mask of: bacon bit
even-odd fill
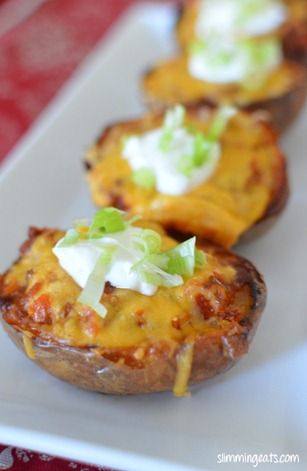
[[[259,163],[255,160],[252,160],[250,164],[251,175],[250,176],[247,183],[248,185],[253,184],[259,184],[262,180],[263,175],[259,167]]]
[[[34,270],[33,269],[29,269],[28,271],[27,269],[26,275],[26,279],[28,283],[29,283],[29,282],[34,274]]]
[[[53,312],[51,306],[50,299],[48,294],[42,294],[29,306],[28,310],[29,316],[33,318],[34,322],[42,324],[52,324]]]
[[[136,311],[135,310],[134,315],[136,319],[136,322],[139,327],[143,327],[146,323],[145,319],[144,318],[144,310],[142,309],[140,309]]]
[[[190,314],[188,313],[184,313],[184,314],[178,317],[173,318],[171,322],[173,328],[177,330],[181,330],[186,323],[190,320]]]
[[[104,289],[104,294],[111,294],[115,289],[115,287],[108,281],[106,281]]]
[[[123,196],[118,194],[115,194],[111,192],[109,194],[109,199],[111,203],[111,205],[121,210],[127,211],[128,209],[129,211],[129,207],[125,201]]]
[[[43,285],[41,282],[37,282],[27,291],[26,295],[30,298],[35,296],[41,289]]]
[[[198,294],[195,298],[197,304],[204,319],[206,320],[210,319],[210,317],[214,316],[215,312],[209,300],[202,294]]]
[[[73,307],[73,304],[68,302],[66,303],[65,304],[63,310],[63,316],[64,318],[68,317],[68,316],[71,311]]]
[[[84,167],[86,171],[90,171],[92,168],[92,164],[88,161],[85,160],[84,163]]]
[[[101,328],[101,317],[96,314],[95,311],[91,310],[92,309],[87,309],[87,311],[84,317],[85,328],[89,336],[94,336],[98,334]]]
[[[5,314],[8,313],[11,308],[12,308],[13,300],[11,297],[1,297],[0,300],[0,311]]]

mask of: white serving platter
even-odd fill
[[[0,329],[0,442],[19,446],[95,464],[110,466],[127,471],[178,471],[255,469],[251,464],[218,464],[217,455],[225,453],[242,454],[300,454],[300,464],[282,464],[282,470],[307,470],[307,464],[307,255],[307,138],[306,133],[307,109],[283,141],[283,146],[289,157],[289,167],[292,186],[292,197],[284,215],[267,235],[236,250],[252,260],[265,275],[269,291],[268,304],[250,352],[234,369],[200,387],[193,388],[191,397],[176,399],[169,393],[131,397],[104,396],[79,390],[52,377],[39,369],[17,350]],[[13,152],[0,171],[0,271],[4,270],[17,255],[17,248],[24,239],[28,225],[67,227],[73,218],[91,215],[94,211],[84,179],[81,161],[84,151],[104,125],[117,119],[133,117],[142,112],[139,78],[143,71],[157,60],[170,54],[175,46],[170,32],[175,12],[166,6],[148,4],[135,6],[124,16],[104,41],[97,48]],[[272,469],[272,465],[259,465],[261,470]]]

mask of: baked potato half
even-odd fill
[[[210,178],[185,194],[177,195],[162,194],[154,188],[144,188],[134,183],[129,163],[122,158],[122,138],[131,135],[139,135],[162,126],[164,115],[159,112],[153,112],[140,119],[113,125],[104,130],[94,146],[87,153],[85,164],[92,197],[95,204],[99,207],[111,205],[128,211],[132,214],[143,214],[145,218],[162,224],[165,228],[187,234],[194,234],[201,238],[229,247],[237,243],[243,235],[251,237],[270,226],[283,209],[287,201],[289,189],[285,159],[278,146],[276,135],[269,125],[263,122],[256,113],[238,112],[230,121],[221,139],[221,156],[217,168]],[[208,130],[218,110],[207,106],[199,106],[186,109],[186,123],[204,133]]]
[[[206,265],[197,271],[180,286],[173,288],[161,288],[151,297],[129,290],[115,288],[107,283],[102,298],[103,302],[108,308],[108,316],[103,319],[94,311],[76,301],[81,289],[61,267],[52,251],[53,246],[64,235],[60,230],[30,228],[28,240],[21,247],[19,259],[0,277],[0,317],[3,327],[16,345],[22,350],[39,366],[58,378],[85,389],[111,394],[133,394],[172,390],[177,395],[184,395],[188,384],[202,382],[230,368],[248,349],[266,301],[266,286],[261,276],[250,262],[221,248],[206,244],[202,246],[207,255]],[[163,243],[165,247],[173,246],[175,242],[163,234]]]
[[[283,22],[281,26],[268,35],[279,38],[282,42],[284,54],[287,59],[293,60],[303,65],[307,65],[307,9],[306,0],[282,0],[287,9],[287,19]],[[195,28],[201,0],[190,0],[183,3],[178,9],[178,15],[176,25],[176,36],[179,44],[184,51],[190,46],[192,41],[196,39]]]
[[[159,109],[179,103],[186,105],[198,105],[207,104],[220,105],[229,104],[246,111],[261,110],[265,112],[267,119],[278,133],[283,133],[292,123],[298,115],[304,105],[307,91],[307,75],[304,67],[293,62],[283,61],[279,67],[269,74],[262,84],[256,88],[249,88],[236,83],[224,84],[210,83],[193,77],[188,71],[188,54],[183,54],[171,60],[161,62],[143,76],[142,86],[146,103],[153,109]]]

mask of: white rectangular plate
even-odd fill
[[[284,470],[307,470],[307,348],[306,283],[307,261],[306,239],[307,229],[307,186],[306,129],[307,117],[306,112],[286,137],[284,147],[289,156],[289,166],[292,185],[292,196],[286,212],[269,234],[237,250],[252,260],[265,275],[269,291],[268,304],[250,353],[233,370],[201,387],[194,388],[190,398],[175,399],[170,393],[133,397],[109,397],[82,391],[51,377],[36,367],[14,347],[4,333],[0,331],[0,442],[12,444],[97,464],[112,466],[129,471],[168,470],[214,470],[223,468],[217,462],[217,453],[300,453],[300,464],[283,466]],[[4,270],[16,256],[18,247],[25,237],[28,225],[67,227],[73,218],[90,215],[93,211],[83,174],[81,162],[84,151],[107,123],[116,119],[134,116],[142,111],[139,81],[141,73],[158,59],[171,53],[174,45],[169,32],[174,15],[168,7],[146,5],[134,8],[125,16],[79,71],[11,156],[0,177],[0,208],[1,220],[0,243],[0,271]],[[227,471],[238,470],[238,464],[227,464]],[[264,466],[260,469],[271,469],[272,465]],[[241,469],[255,469],[247,465]]]

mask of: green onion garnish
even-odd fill
[[[169,287],[167,288],[178,286],[183,284],[183,280],[181,276],[176,274],[170,274],[161,268],[156,264],[151,262],[150,257],[148,260],[144,260],[137,263],[130,270],[137,272],[141,279],[143,281],[158,287],[158,286]],[[157,264],[157,258],[159,256],[155,256],[154,260]],[[161,258],[160,262],[161,264],[161,260],[164,258]]]
[[[192,238],[182,243],[167,251],[159,253],[150,253],[148,249],[143,250],[145,254],[144,258],[135,264],[132,268],[132,270],[137,272],[144,281],[159,286],[177,286],[183,284],[182,276],[191,276],[194,272],[195,268],[200,268],[204,266],[205,262],[205,254],[201,251],[195,248],[196,237],[192,237]],[[156,250],[157,246],[153,248]]]
[[[153,188],[155,185],[155,176],[152,170],[151,170],[147,168],[142,168],[133,172],[132,177],[133,182],[140,186],[144,188],[149,189]]]
[[[80,295],[77,301],[88,306],[97,312],[100,316],[104,318],[106,316],[107,312],[106,308],[100,303],[100,299],[104,291],[105,281],[105,275],[108,267],[111,262],[112,258],[115,248],[110,246],[107,251],[101,254],[96,263],[93,270],[89,276],[85,286]]]
[[[100,238],[104,236],[102,235],[123,231],[126,227],[126,223],[124,220],[122,211],[111,207],[102,209],[96,213],[93,219],[92,223],[89,228],[89,238]]]
[[[193,274],[195,266],[195,247],[196,237],[194,237],[178,245],[172,249],[163,254],[168,257],[167,273],[176,274],[190,276]]]
[[[245,0],[245,2],[241,2],[241,10],[236,20],[237,26],[242,26],[249,21],[255,16],[265,12],[266,8],[268,4],[267,0],[263,1],[264,0]]]
[[[173,139],[173,135],[176,130],[182,126],[184,121],[185,115],[185,109],[182,105],[178,105],[173,108],[167,111],[166,115],[165,115],[163,127],[163,131],[160,142],[160,150],[167,153],[170,149],[171,144]]]
[[[106,275],[112,263],[114,254],[120,249],[131,258],[133,264],[130,270],[137,273],[142,281],[158,287],[175,287],[183,284],[183,276],[191,276],[197,268],[203,267],[205,263],[205,254],[195,248],[196,237],[193,237],[169,250],[161,252],[162,240],[161,235],[155,231],[150,229],[134,228],[133,232],[127,234],[127,245],[122,238],[117,239],[116,233],[124,231],[138,218],[134,217],[127,221],[124,213],[114,208],[104,208],[96,213],[91,224],[87,221],[76,221],[74,229],[69,230],[58,246],[63,248],[84,243],[93,244],[95,251],[99,250],[99,256],[77,301],[95,310],[102,317],[106,316],[108,310],[99,302],[103,294],[106,280]],[[114,234],[113,239],[109,237],[103,246],[103,238],[109,234]],[[102,241],[96,241],[100,237]]]
[[[225,106],[218,109],[214,116],[211,126],[209,130],[208,135],[209,140],[213,141],[217,141],[221,136],[225,130],[230,119],[230,118],[236,114],[236,109],[232,107],[228,106]]]
[[[146,255],[150,255],[159,253],[161,249],[162,240],[160,234],[150,229],[143,229],[142,231],[134,234],[134,243],[135,247]]]
[[[71,229],[69,230],[68,230],[65,236],[61,241],[59,245],[60,248],[69,247],[75,245],[80,239],[80,235],[75,229]]]

